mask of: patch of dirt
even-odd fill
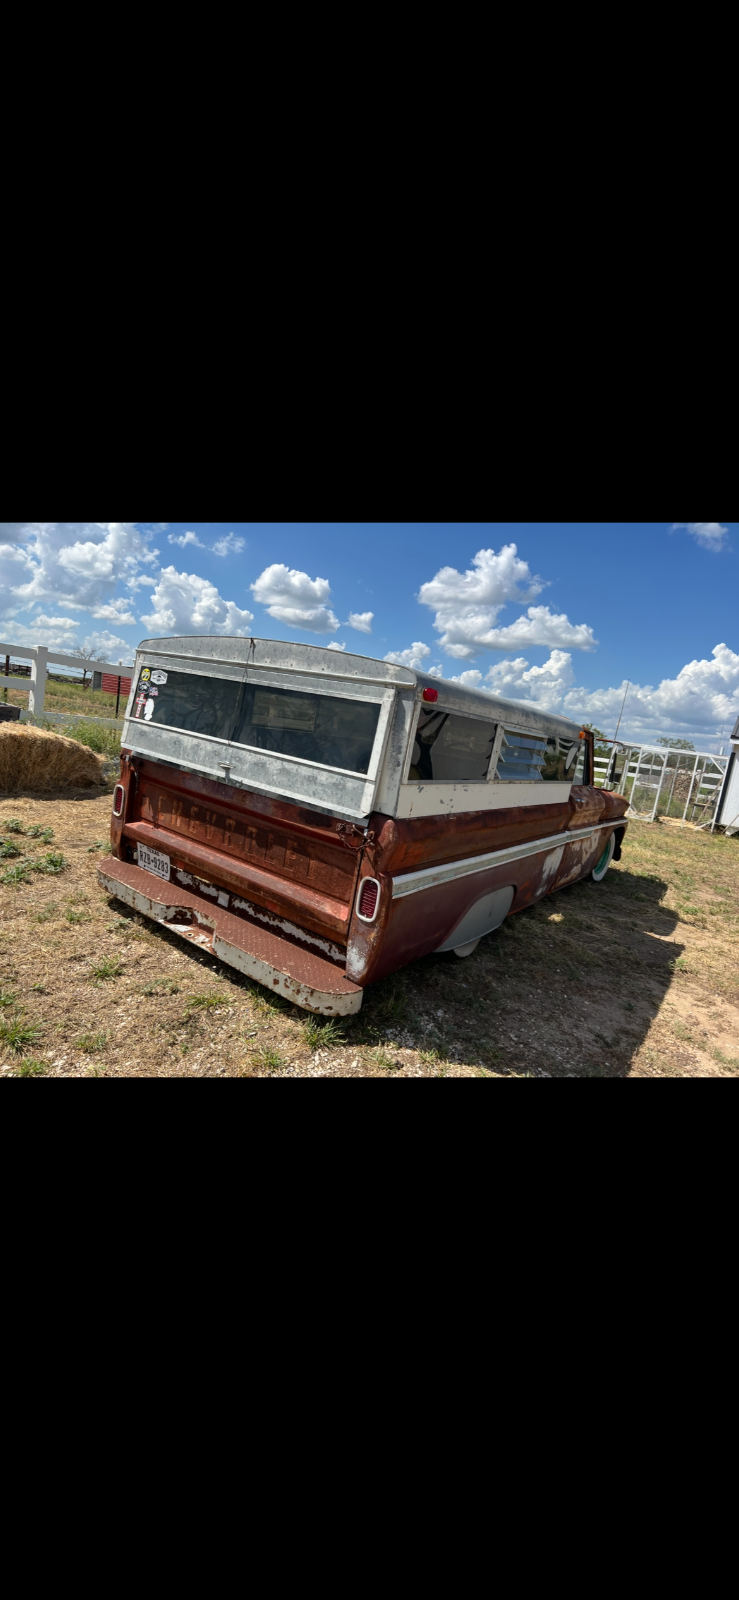
[[[96,874],[109,833],[111,794],[88,792],[0,799],[0,840],[14,840],[30,860],[37,851],[61,851],[68,864],[58,875],[29,874],[26,883],[0,885],[0,990],[10,998],[0,1015],[32,1033],[19,1051],[0,1038],[0,1079],[20,1075],[55,1077],[466,1077],[729,1077],[739,1075],[739,840],[632,821],[620,860],[601,884],[575,884],[507,922],[467,959],[432,955],[366,991],[362,1011],[339,1026],[323,1025],[111,898],[98,886]],[[7,831],[7,821],[15,816],[25,828],[53,829],[53,843]]]

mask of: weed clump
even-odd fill
[[[122,970],[122,966],[120,961],[114,957],[104,957],[101,961],[91,966],[91,976],[99,981],[106,981],[120,977]]]
[[[77,1048],[86,1053],[92,1053],[102,1051],[105,1047],[108,1036],[106,1032],[99,1032],[95,1034],[89,1033],[83,1033],[77,1040]]]

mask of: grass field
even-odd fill
[[[99,691],[93,692],[91,688],[83,689],[81,683],[61,683],[47,678],[45,690],[45,710],[52,712],[68,712],[94,717],[115,717],[116,696]],[[7,703],[21,706],[24,711],[28,709],[28,693],[11,687],[7,692]],[[128,696],[122,694],[119,715],[124,713]],[[19,683],[29,684],[29,679],[19,679]]]
[[[739,841],[664,825],[629,824],[621,862],[613,865],[603,884],[576,884],[509,920],[464,962],[453,956],[431,956],[367,991],[361,1013],[340,1026],[314,1020],[109,898],[97,885],[96,869],[109,836],[110,795],[2,799],[0,807],[0,1077],[327,1077],[729,1077],[739,1075]]]

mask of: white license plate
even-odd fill
[[[143,845],[139,843],[138,850],[138,866],[165,880],[170,881],[170,857],[167,855]]]

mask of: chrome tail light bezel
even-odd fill
[[[122,784],[117,783],[114,789],[112,810],[114,816],[118,817],[122,816],[125,804],[125,789]]]
[[[377,917],[382,893],[380,881],[374,877],[364,877],[360,882],[355,906],[357,918],[367,924],[373,923]],[[371,915],[365,915],[360,908],[362,896],[367,885],[375,885],[377,891],[374,908]]]

